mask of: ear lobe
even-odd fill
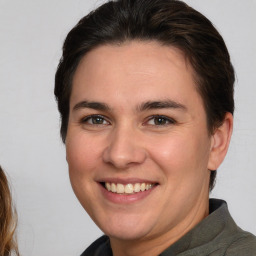
[[[229,145],[232,133],[233,127],[233,116],[230,112],[226,113],[223,123],[222,124],[222,125],[217,128],[212,136],[211,147],[209,159],[208,164],[208,169],[211,170],[217,170],[220,165],[223,161],[226,155]]]

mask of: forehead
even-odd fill
[[[74,76],[71,100],[76,101],[84,97],[89,97],[93,100],[104,101],[114,96],[122,97],[123,101],[130,101],[132,97],[138,101],[155,100],[151,98],[155,98],[171,97],[174,101],[185,101],[191,96],[201,97],[197,93],[193,70],[189,63],[186,60],[183,53],[179,49],[168,46],[164,46],[157,42],[151,41],[133,41],[118,45],[105,45],[97,47],[85,55],[78,66]]]
[[[193,73],[193,69],[185,57],[184,53],[179,49],[175,47],[162,45],[160,42],[154,41],[137,41],[133,40],[118,44],[111,44],[101,45],[88,52],[82,59],[78,66],[77,71],[89,63],[90,63],[87,67],[89,72],[91,68],[91,70],[100,72],[103,69],[114,67],[115,69],[120,68],[118,69],[125,68],[127,72],[137,72],[159,73],[162,69],[162,71],[166,71],[172,64],[172,68],[181,69],[187,73]],[[167,65],[165,69],[163,69],[163,65]],[[119,66],[115,66],[116,63]],[[97,69],[94,68],[97,66]]]

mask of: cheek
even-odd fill
[[[91,207],[96,199],[93,190],[95,183],[94,178],[97,160],[95,160],[97,157],[97,153],[95,149],[90,145],[93,145],[91,141],[82,134],[84,133],[74,133],[76,132],[68,134],[66,142],[66,152],[67,160],[69,167],[69,174],[72,187],[78,199],[82,205],[89,214],[91,213]]]
[[[70,136],[67,136],[66,147],[66,152],[67,160],[69,167],[71,177],[73,175],[83,176],[88,174],[89,170],[93,170],[95,168],[95,164],[98,162],[99,154],[100,156],[99,149],[98,147],[97,149],[97,144],[94,139],[87,138],[81,134],[79,135],[74,134],[70,134]]]
[[[159,138],[155,144],[155,146],[150,149],[152,159],[157,163],[166,174],[168,178],[170,175],[175,176],[185,177],[184,174],[189,175],[193,175],[197,172],[203,171],[207,169],[207,166],[209,154],[209,139],[205,137],[198,134],[185,133],[179,134],[178,133],[171,136],[160,139]]]

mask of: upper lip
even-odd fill
[[[131,184],[142,183],[155,184],[159,182],[157,182],[152,180],[137,178],[122,178],[114,177],[112,178],[108,178],[100,179],[97,181],[101,183],[105,182],[109,183],[113,183],[118,184],[116,183],[123,184]]]

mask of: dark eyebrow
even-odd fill
[[[143,111],[153,109],[157,109],[172,108],[176,109],[187,110],[187,108],[183,105],[172,100],[165,100],[163,101],[148,101],[141,104],[137,107],[138,111],[142,112]],[[110,107],[107,104],[98,102],[97,102],[82,101],[78,103],[73,107],[73,111],[85,108],[87,108],[104,111],[110,111]]]
[[[177,102],[176,102],[172,100],[165,100],[163,101],[150,101],[140,104],[138,108],[139,111],[143,111],[153,109],[157,109],[172,108],[176,109],[187,110],[186,106]]]
[[[108,105],[103,103],[97,102],[90,102],[86,101],[82,101],[78,103],[73,107],[73,110],[83,109],[84,108],[88,108],[98,110],[105,111],[109,111],[110,109]]]

